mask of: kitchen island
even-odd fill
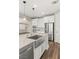
[[[22,34],[22,36],[21,34],[19,40],[20,38],[19,43],[20,41],[19,46],[20,59],[40,59],[40,58],[46,49],[48,49],[48,38],[47,34],[37,34],[31,35],[27,37],[27,35],[26,34]],[[39,38],[35,39],[34,40],[35,36],[38,37],[35,35],[41,36]],[[29,38],[29,37],[33,37],[34,38]],[[27,52],[28,52],[28,53],[27,54]],[[28,56],[27,57],[27,55],[28,55]]]

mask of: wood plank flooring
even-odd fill
[[[60,59],[60,44],[51,42],[49,42],[49,49],[45,51],[45,52],[41,58],[42,59]]]

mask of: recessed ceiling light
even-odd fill
[[[26,1],[24,0],[23,2],[25,5]]]
[[[32,8],[33,12],[35,9],[36,8]]]

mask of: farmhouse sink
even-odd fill
[[[34,40],[35,40],[35,48],[36,48],[41,45],[44,41],[43,37],[40,35],[33,35],[35,36],[27,37]]]

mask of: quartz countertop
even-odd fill
[[[23,48],[23,47],[28,45],[34,42],[35,40],[27,38],[26,34],[21,34],[23,35],[19,35],[19,49]]]

